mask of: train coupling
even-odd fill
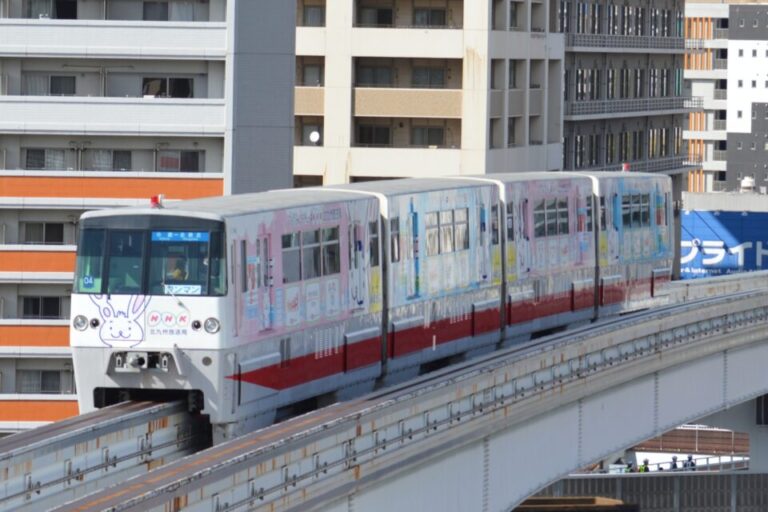
[[[125,351],[113,353],[112,362],[112,368],[115,372],[122,373],[137,373],[143,371],[155,371],[168,372],[173,365],[173,354],[166,352]]]

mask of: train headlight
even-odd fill
[[[211,317],[206,319],[204,323],[204,327],[205,331],[211,334],[217,333],[220,329],[221,325],[218,319]]]
[[[78,330],[82,331],[86,329],[88,325],[88,320],[85,316],[81,315],[77,315],[73,320],[73,327]]]

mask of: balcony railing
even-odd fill
[[[716,130],[726,130],[727,125],[727,121],[725,120],[719,120],[717,119],[713,121],[713,129]]]
[[[727,59],[723,59],[717,58],[714,61],[713,68],[719,70],[725,70],[728,68],[727,63],[728,63]]]
[[[714,99],[719,100],[726,100],[728,96],[727,91],[727,89],[715,89],[714,92]]]
[[[728,39],[729,37],[729,29],[727,28],[715,28],[717,29],[713,29],[713,39]]]
[[[658,98],[646,98],[618,100],[574,101],[566,101],[565,115],[575,116],[586,115],[593,115],[666,110],[697,110],[702,108],[703,103],[700,97],[693,98],[677,97],[662,97]]]
[[[716,161],[726,161],[727,159],[727,150],[714,150],[713,153],[713,160]]]
[[[692,159],[686,156],[673,156],[669,157],[663,157],[629,162],[631,172],[660,172],[671,171],[700,164],[699,159]],[[578,169],[581,171],[597,172],[608,171],[619,171],[622,167],[621,163],[607,165],[602,165],[591,167],[584,167]]]
[[[684,50],[685,48],[685,38],[667,37],[633,36],[598,34],[578,34],[568,33],[566,39],[566,46],[575,47],[620,48],[626,48]]]

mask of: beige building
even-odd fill
[[[340,183],[379,178],[440,176],[512,171],[558,170],[562,163],[562,108],[564,37],[556,31],[556,3],[539,0],[297,0],[294,177],[298,184]]]

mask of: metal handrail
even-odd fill
[[[728,61],[729,60],[725,59],[715,58],[717,59],[714,59],[713,67],[714,69],[723,70],[728,69]]]
[[[714,99],[723,100],[727,99],[728,95],[727,93],[727,89],[715,89],[714,92],[714,96],[713,94]]]
[[[659,98],[645,98],[618,100],[572,101],[566,102],[565,111],[565,115],[588,115],[660,110],[699,109],[703,108],[703,100],[699,97],[694,98],[678,97],[661,97]]]
[[[725,120],[721,120],[717,119],[713,121],[713,129],[716,130],[726,130],[727,128],[727,121]]]
[[[677,155],[673,156],[656,158],[630,162],[630,172],[664,172],[700,164],[700,158]],[[615,164],[579,168],[580,171],[596,172],[605,171],[617,171],[621,170],[622,164],[618,163]]]
[[[713,153],[713,160],[716,161],[726,161],[727,159],[727,150],[714,150]]]
[[[566,45],[571,47],[578,46],[609,48],[645,48],[660,49],[685,50],[685,39],[680,37],[627,36],[621,35],[595,34],[576,34],[570,33],[566,35]]]

